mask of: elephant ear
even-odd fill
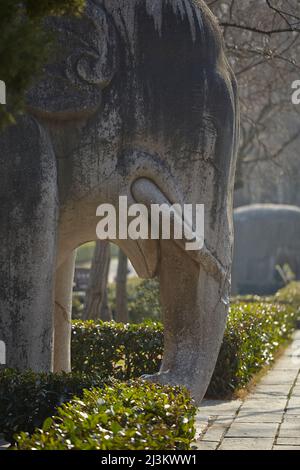
[[[50,63],[45,66],[42,74],[27,93],[27,103],[29,111],[42,116],[57,119],[76,119],[92,114],[98,110],[102,101],[103,89],[109,85],[115,73],[117,60],[116,55],[117,49],[115,29],[102,9],[92,2],[88,2],[84,16],[79,18],[64,17],[47,19],[46,26],[50,31],[55,33],[56,41],[55,52]]]

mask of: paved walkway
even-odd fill
[[[300,331],[296,331],[292,343],[270,371],[262,379],[251,393],[246,397],[245,401],[238,400],[228,401],[204,401],[197,416],[197,437],[196,446],[200,450],[300,450]]]

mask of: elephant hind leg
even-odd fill
[[[58,269],[56,273],[55,294],[54,332],[54,372],[71,372],[71,327],[72,305],[72,293],[74,273],[76,252],[75,250]]]

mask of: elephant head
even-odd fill
[[[232,247],[232,198],[238,130],[238,105],[235,79],[224,53],[220,30],[212,14],[202,0],[89,0],[85,18],[49,20],[49,24],[59,32],[61,48],[55,63],[46,67],[44,79],[34,86],[28,97],[28,108],[52,134],[62,167],[60,179],[61,205],[60,228],[60,254],[62,261],[71,250],[85,241],[95,239],[96,209],[101,202],[117,203],[119,195],[127,195],[130,203],[205,204],[205,245],[200,251],[186,251],[182,240],[115,240],[130,258],[139,275],[143,277],[159,276],[165,331],[165,347],[161,370],[148,380],[187,386],[197,401],[201,401],[211,378],[224,332],[229,300]],[[61,142],[72,139],[61,138],[61,128],[69,132],[72,126],[77,129],[77,144],[65,151]]]

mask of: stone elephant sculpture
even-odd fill
[[[83,243],[96,239],[96,208],[103,202],[116,205],[120,194],[128,196],[128,201],[149,204],[152,200],[173,203],[205,204],[205,245],[201,251],[187,251],[173,240],[114,240],[128,255],[140,277],[159,277],[165,329],[165,347],[161,370],[148,380],[188,386],[197,401],[202,399],[213,371],[224,332],[229,297],[232,248],[232,197],[238,129],[238,104],[235,78],[225,57],[220,30],[211,12],[202,0],[88,0],[84,16],[80,18],[50,18],[47,25],[57,33],[59,45],[55,59],[45,67],[43,74],[28,92],[26,115],[0,135],[1,154],[0,297],[0,339],[7,344],[7,366],[40,371],[70,371],[71,302],[75,249]]]
[[[234,216],[235,239],[232,272],[232,294],[244,294],[271,295],[284,285],[283,281],[277,268],[288,265],[297,278],[300,279],[300,208],[291,205],[271,204],[253,204],[235,209]]]

